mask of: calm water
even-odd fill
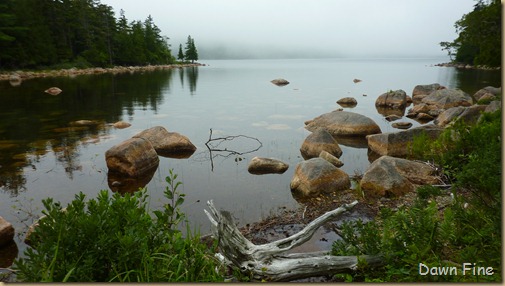
[[[20,208],[37,215],[42,211],[41,199],[54,197],[65,205],[80,191],[94,198],[100,189],[109,189],[104,154],[106,150],[145,129],[159,125],[188,136],[198,149],[189,159],[160,158],[160,165],[148,186],[152,208],[158,208],[164,202],[162,192],[166,185],[164,179],[172,167],[183,183],[181,190],[187,195],[184,210],[202,233],[209,231],[209,224],[203,212],[207,200],[213,199],[216,205],[233,213],[241,225],[260,220],[281,207],[293,208],[298,204],[291,194],[289,186],[296,164],[302,160],[299,149],[308,132],[304,128],[304,121],[340,107],[335,103],[339,98],[350,96],[355,97],[359,103],[356,107],[348,110],[366,115],[376,121],[384,132],[395,131],[374,106],[375,100],[380,94],[390,90],[403,89],[410,95],[415,85],[437,82],[449,88],[458,87],[471,94],[486,85],[501,86],[501,72],[463,71],[433,65],[448,59],[310,60],[263,60],[201,61],[209,66],[146,73],[49,78],[28,80],[18,87],[11,87],[8,82],[0,82],[0,216],[13,223],[20,236],[16,241],[21,252],[25,247],[21,241],[27,226],[33,221]],[[257,151],[239,156],[225,156],[221,152],[213,161],[213,171],[205,143],[212,127],[213,136],[244,135],[256,138],[262,142],[262,147]],[[366,147],[352,142],[341,142],[343,153],[341,160],[346,164],[341,168],[351,175],[355,172],[364,172],[369,164]],[[252,175],[247,172],[247,164],[253,156],[275,157],[291,165],[283,175]],[[70,122],[83,119],[96,120],[111,123],[121,120],[130,122],[133,126],[120,130],[103,125],[93,128],[68,128]],[[258,147],[257,141],[241,138],[220,147],[246,152]],[[60,95],[52,96],[42,92],[52,86],[59,86],[63,91]],[[269,83],[276,78],[284,78],[292,83],[282,88]],[[354,78],[362,79],[360,83],[353,83]],[[403,118],[417,126],[418,122]]]

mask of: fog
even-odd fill
[[[117,15],[122,8],[129,20],[145,20],[150,14],[164,36],[168,37],[174,56],[177,52],[180,44],[184,45],[189,34],[194,40],[201,59],[244,58],[308,58],[341,57],[421,57],[446,56],[446,51],[442,51],[439,45],[440,41],[453,41],[457,36],[454,25],[464,14],[472,11],[475,0],[345,0],[215,0],[101,0],[102,3],[112,6]]]

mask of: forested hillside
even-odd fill
[[[161,35],[151,16],[143,21],[136,20],[128,21],[123,10],[117,19],[111,6],[101,4],[99,0],[0,0],[0,69],[55,67],[76,67],[126,65],[171,64],[174,60],[167,42],[168,38]]]
[[[501,14],[502,8],[501,1],[497,0],[478,0],[474,6],[474,10],[466,14],[454,24],[459,36],[453,42],[441,42],[440,44],[444,50],[448,51],[449,56],[455,56],[454,61],[467,64],[476,65],[482,65],[494,67],[501,66],[501,45],[502,27]]]

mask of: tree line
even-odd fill
[[[447,51],[449,56],[456,62],[474,65],[482,65],[494,67],[501,66],[501,31],[502,27],[501,22],[501,0],[477,0],[473,10],[465,15],[459,20],[454,25],[459,35],[453,42],[440,42],[442,49]]]
[[[0,69],[32,68],[64,66],[83,68],[91,66],[137,65],[158,64],[170,64],[175,62],[175,58],[171,53],[168,37],[162,36],[152,17],[148,16],[144,21],[129,21],[122,9],[117,20],[111,6],[101,4],[99,0],[0,0]],[[198,59],[197,54],[184,59],[193,61]]]

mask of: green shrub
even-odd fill
[[[469,127],[460,122],[445,130],[437,140],[431,142],[422,136],[412,145],[416,155],[425,160],[431,160],[440,165],[453,183],[452,188],[453,203],[439,211],[434,199],[443,192],[432,186],[418,187],[416,200],[411,207],[401,209],[395,212],[389,209],[383,210],[376,220],[365,223],[358,221],[344,224],[341,231],[342,240],[334,242],[332,250],[333,255],[382,255],[387,265],[381,270],[366,270],[354,273],[352,278],[343,277],[347,280],[358,281],[501,281],[501,250],[502,246],[501,217],[501,110],[494,113],[485,113],[478,124]],[[475,263],[493,267],[494,275],[490,276],[456,275],[423,276],[418,274],[419,262],[432,267],[451,266],[458,265],[460,270],[462,263]]]
[[[147,204],[148,196],[145,189],[131,195],[120,196],[117,192],[111,196],[107,190],[100,191],[96,199],[85,200],[85,195],[80,192],[64,211],[61,204],[50,198],[43,201],[46,217],[41,219],[31,238],[34,243],[34,249],[28,248],[25,252],[26,258],[18,259],[15,263],[18,280],[26,282],[55,281],[101,282],[108,281],[127,282],[222,281],[222,275],[215,270],[219,265],[206,245],[201,242],[198,235],[191,233],[188,226],[185,238],[178,228],[185,218],[179,207],[184,201],[184,195],[176,191],[180,183],[174,180],[178,177],[170,170],[170,176],[166,179],[169,185],[164,193],[172,204],[166,204],[162,210],[154,211],[154,218],[150,214]]]

